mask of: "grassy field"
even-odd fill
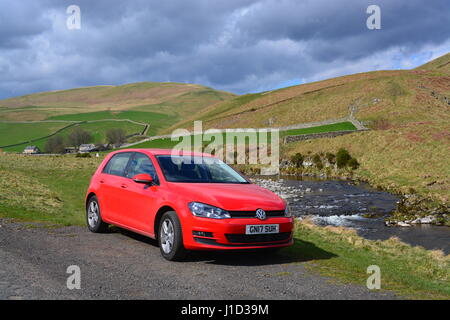
[[[328,132],[342,131],[349,130],[356,130],[355,126],[349,122],[343,122],[334,124],[319,126],[309,128],[288,130],[280,131],[279,133],[280,139],[288,135],[295,135],[310,134]],[[144,142],[133,146],[133,148],[172,148],[178,144],[178,141],[173,141],[169,138],[162,138]],[[236,137],[243,137],[246,133],[236,133]],[[225,143],[226,140],[226,136],[224,132],[222,135],[222,139]],[[267,142],[270,143],[271,141],[271,137],[270,133],[267,137]],[[203,139],[209,138],[210,135],[205,134]],[[208,145],[210,140],[209,140],[205,142],[204,141],[203,145]],[[257,135],[257,139],[259,142],[259,135]],[[248,138],[245,142],[248,143]],[[194,140],[191,140],[192,145]]]
[[[117,86],[99,86],[49,92],[45,92],[7,99],[0,101],[0,120],[7,121],[28,121],[53,120],[86,121],[109,119],[127,119],[150,124],[148,135],[154,135],[162,133],[181,120],[191,116],[210,106],[234,98],[234,94],[216,90],[198,85],[174,83],[157,83],[143,82]],[[29,125],[29,129],[24,140],[19,135],[17,140],[14,132],[2,136],[3,145],[7,145],[44,136],[51,132],[43,130],[45,126],[49,127],[49,124]],[[21,126],[17,126],[17,133],[23,133]],[[9,129],[4,126],[0,128],[1,133]]]
[[[290,135],[294,135],[311,134],[328,132],[345,131],[353,131],[358,129],[350,122],[340,122],[342,123],[337,123],[328,125],[318,126],[309,128],[299,129],[294,129],[290,130],[280,131],[280,136],[282,137]]]
[[[84,193],[87,189],[91,177],[101,160],[97,158],[75,158],[75,156],[32,156],[16,155],[0,153],[0,191],[0,209],[2,216],[14,217],[22,219],[53,222],[67,225],[83,223],[83,203]]]
[[[450,256],[445,256],[439,251],[428,251],[421,248],[409,246],[395,239],[383,241],[371,241],[360,238],[353,232],[341,228],[317,227],[306,221],[296,225],[295,243],[293,247],[282,250],[280,254],[290,256],[297,261],[304,261],[311,270],[330,277],[340,282],[350,282],[364,285],[368,276],[366,272],[367,266],[375,264],[381,268],[382,278],[382,289],[395,291],[402,296],[410,298],[443,299],[450,299]],[[0,216],[27,221],[38,221],[66,225],[84,225],[84,198],[91,176],[101,161],[101,158],[76,158],[72,155],[58,156],[25,156],[0,153]]]
[[[0,123],[0,147],[3,146],[22,142],[30,140],[36,138],[45,136],[50,134],[68,125],[67,123],[54,122],[50,123]]]
[[[129,122],[125,121],[100,121],[102,122],[82,123],[76,126],[88,131],[92,134],[92,143],[106,143],[106,133],[109,129],[116,128],[120,128],[124,129],[127,135],[136,133],[140,133],[144,130],[144,126]],[[28,142],[21,145],[5,148],[4,147],[4,151],[13,152],[22,152],[25,147],[30,144]],[[39,150],[45,150],[46,138],[35,141],[31,143],[41,149]],[[73,126],[59,132],[57,135],[66,138],[71,133],[75,126]],[[41,131],[35,131],[35,137],[42,137],[45,133]],[[21,134],[28,134],[25,131]],[[19,141],[25,141],[25,139]],[[66,123],[64,126],[68,124]]]
[[[148,111],[139,111],[133,110],[117,111],[115,112],[106,110],[102,111],[87,113],[81,113],[62,115],[50,117],[47,120],[58,120],[81,121],[87,121],[107,119],[126,119],[142,123],[146,123],[150,125],[147,135],[151,136],[156,134],[163,128],[165,128],[177,122],[178,116],[169,114],[166,114]]]

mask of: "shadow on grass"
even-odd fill
[[[212,251],[191,251],[182,262],[203,262],[208,264],[212,264],[234,266],[256,266],[304,262],[318,260],[330,259],[338,255],[324,250],[316,246],[314,243],[298,239],[294,239],[294,244],[290,247],[282,248],[276,251],[273,251],[269,249],[229,251],[224,250]],[[127,230],[116,227],[110,229],[112,233],[119,233],[133,239],[153,246],[158,247],[158,241]]]

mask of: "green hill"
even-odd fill
[[[161,114],[170,115],[178,119],[197,112],[210,105],[232,98],[234,94],[229,93],[194,84],[142,82],[117,86],[99,86],[57,91],[37,93],[3,100],[0,101],[0,120],[15,121],[57,119],[84,120],[99,119],[99,112],[109,112],[108,116],[125,111],[151,112]],[[78,117],[79,113],[83,114],[82,118]],[[91,118],[87,113],[93,113]]]
[[[31,140],[35,145],[44,146],[46,139],[34,140],[48,135],[71,123],[61,121],[73,121],[122,120],[126,119],[150,125],[147,135],[153,135],[157,134],[190,115],[195,114],[211,105],[227,100],[236,95],[198,85],[174,83],[155,83],[143,82],[117,86],[99,86],[33,94],[7,99],[0,101],[0,147],[24,141],[23,145],[5,148],[8,151],[21,151]],[[93,129],[94,142],[102,142],[107,130],[113,128],[122,128],[129,134],[142,133],[143,125],[117,121],[108,121],[100,123],[87,123],[80,125],[87,129]],[[46,122],[18,123],[24,121],[42,121]],[[69,130],[65,130],[61,135],[66,137]]]
[[[447,53],[447,54],[433,60],[423,65],[415,69],[417,70],[423,70],[436,71],[446,75],[450,75],[450,53]]]
[[[445,114],[449,105],[438,100],[445,100],[449,95],[450,74],[447,70],[450,66],[450,54],[446,55],[415,70],[379,71],[357,74],[260,93],[241,96],[226,101],[206,109],[202,112],[191,117],[177,126],[186,126],[194,119],[203,120],[205,128],[248,127],[265,127],[269,125],[279,127],[300,123],[321,121],[348,116],[352,107],[355,111],[354,115],[358,119],[368,123],[382,119],[393,125],[397,125],[414,121],[440,121]]]
[[[377,71],[351,75],[260,93],[243,95],[212,106],[168,129],[167,133],[177,127],[191,128],[193,120],[203,120],[203,128],[281,127],[301,123],[316,122],[347,117],[353,109],[353,115],[373,130],[332,138],[326,138],[288,144],[282,147],[282,157],[287,158],[298,152],[308,154],[335,152],[342,147],[347,149],[361,162],[361,167],[356,171],[355,175],[389,190],[402,193],[418,193],[426,197],[448,204],[450,200],[450,169],[448,160],[450,156],[450,53],[411,70]]]

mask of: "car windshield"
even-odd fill
[[[247,184],[249,182],[233,169],[221,160],[217,158],[210,157],[192,156],[161,155],[156,157],[167,181],[172,182],[206,183],[230,183]]]

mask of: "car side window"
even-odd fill
[[[140,153],[135,153],[135,154],[130,163],[128,167],[126,177],[128,178],[132,178],[135,176],[139,174],[147,174],[151,175],[156,184],[157,182],[158,184],[158,179],[155,168],[151,160],[147,155]]]
[[[119,176],[125,176],[125,170],[132,154],[133,153],[127,152],[123,153],[119,153],[114,155],[109,161],[105,167],[102,172],[108,174]]]

